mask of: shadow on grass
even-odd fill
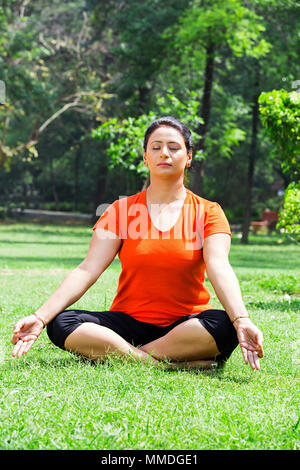
[[[285,246],[292,245],[296,246],[296,242],[290,239],[279,234],[265,235],[250,235],[248,239],[248,244],[242,244],[240,239],[233,233],[232,238],[232,244],[237,245],[243,246],[245,247],[251,245],[251,246],[255,245],[264,246],[262,245],[269,246]]]
[[[207,370],[199,368],[200,369],[185,369],[177,370],[165,368],[163,373],[174,374],[183,373],[191,375],[208,377],[212,379],[217,379],[223,382],[233,382],[237,384],[243,384],[248,383],[252,381],[252,377],[243,377],[234,375],[230,376],[227,373],[226,368],[226,364],[223,366],[215,369]]]
[[[72,256],[64,257],[52,257],[50,256],[46,257],[38,256],[34,257],[26,256],[0,256],[0,270],[7,267],[12,269],[29,268],[33,268],[38,269],[39,267],[54,268],[63,268],[70,269],[74,268],[80,264],[83,260],[85,256],[77,257]],[[115,269],[121,269],[121,264],[120,259],[116,257],[112,262],[109,267]]]
[[[236,375],[231,371],[229,375],[226,369],[226,363],[224,366],[209,370],[201,369],[169,369],[165,363],[162,367],[158,367],[152,364],[145,365],[132,361],[126,357],[111,357],[103,362],[97,361],[93,361],[73,353],[65,352],[66,357],[52,357],[49,355],[45,358],[39,355],[30,357],[23,356],[22,359],[10,358],[1,364],[0,370],[3,372],[7,371],[11,372],[14,370],[27,372],[31,370],[35,373],[38,369],[43,373],[58,370],[66,370],[76,373],[77,370],[82,370],[88,368],[97,369],[101,368],[101,372],[115,373],[121,373],[122,376],[127,375],[131,377],[135,372],[139,375],[145,370],[150,373],[153,372],[153,379],[157,381],[157,373],[165,375],[181,375],[185,374],[200,377],[205,377],[225,383],[227,382],[237,384],[247,384],[253,381],[252,376],[246,376]]]
[[[6,256],[4,257],[0,257],[0,266],[4,266],[8,265],[9,267],[18,268],[16,267],[24,268],[31,267],[38,268],[44,265],[48,268],[52,267],[74,268],[83,261],[83,257],[42,257],[38,256],[36,257],[32,257],[18,256],[17,258],[14,256]]]
[[[77,367],[86,366],[88,367],[106,369],[110,371],[124,369],[124,367],[130,367],[137,371],[145,368],[149,371],[153,371],[172,375],[180,373],[199,376],[204,376],[237,383],[247,383],[252,379],[245,377],[239,377],[224,375],[226,371],[226,364],[215,369],[205,370],[207,369],[190,369],[186,368],[178,369],[169,369],[167,363],[162,363],[161,368],[151,363],[139,363],[127,357],[113,356],[109,357],[103,362],[89,359],[71,352],[65,351],[64,352],[58,351],[59,355],[64,353],[65,357],[51,357],[50,350],[45,358],[41,355],[46,353],[39,352],[34,356],[24,356],[20,359],[11,357],[1,364],[1,370],[26,370],[30,369],[34,370],[38,369],[51,370],[68,368],[73,369]]]
[[[238,384],[244,384],[251,383],[253,380],[251,376],[247,376],[229,375],[220,374],[215,373],[217,374],[213,377],[223,382],[232,382]],[[224,369],[223,374],[225,371]]]
[[[52,225],[47,224],[37,223],[34,225],[30,225],[26,226],[26,223],[22,222],[23,223],[17,222],[10,224],[0,224],[0,227],[4,227],[5,234],[11,234],[13,239],[16,233],[16,225],[21,226],[22,224],[22,234],[32,234],[36,236],[39,234],[44,235],[57,236],[60,234],[65,234],[69,236],[86,239],[90,232],[92,235],[92,226],[84,226],[78,225],[72,226],[68,225],[68,226],[56,224]],[[6,228],[11,226],[11,230]]]
[[[17,245],[29,245],[27,244],[34,245],[57,245],[55,246],[62,245],[74,245],[78,246],[79,244],[86,245],[87,243],[86,236],[82,243],[78,241],[73,242],[69,241],[59,241],[61,240],[53,241],[47,241],[49,240],[42,241],[38,241],[34,240],[30,241],[22,240],[17,240],[11,239],[13,240],[0,239],[0,244]]]
[[[295,261],[291,257],[287,257],[286,253],[274,253],[273,255],[268,252],[263,252],[261,249],[260,252],[255,253],[255,252],[232,253],[230,256],[230,262],[233,268],[237,268],[260,269],[267,269],[279,271],[283,272],[288,271],[294,270],[296,266]]]

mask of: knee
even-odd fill
[[[47,332],[48,336],[52,343],[62,349],[65,349],[64,345],[66,337],[74,331],[80,324],[80,318],[78,312],[75,310],[65,310],[57,315],[53,320],[48,323],[47,328]]]

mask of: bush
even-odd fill
[[[284,204],[283,209],[280,211],[278,221],[277,228],[282,228],[285,234],[289,235],[293,239],[298,243],[300,243],[300,182],[297,183],[293,182],[287,188],[285,193]]]

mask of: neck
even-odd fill
[[[179,180],[158,180],[154,178],[151,178],[149,187],[147,189],[147,193],[152,203],[162,204],[166,204],[172,202],[176,200],[184,199],[186,194],[186,190],[183,183],[183,179]]]

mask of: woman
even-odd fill
[[[15,326],[12,342],[15,346],[11,355],[19,357],[28,351],[46,325],[48,334],[53,343],[61,348],[94,360],[104,361],[110,354],[130,356],[136,361],[149,362],[159,366],[165,360],[171,368],[209,368],[225,363],[239,342],[245,363],[249,363],[252,369],[260,369],[259,358],[263,358],[263,335],[250,319],[242,299],[238,281],[228,261],[231,237],[229,225],[223,211],[217,203],[208,201],[194,194],[184,186],[184,171],[192,162],[192,142],[191,133],[184,124],[170,116],[154,121],[145,132],[143,159],[150,172],[150,185],[138,194],[120,199],[111,204],[96,223],[88,252],[84,261],[71,271],[53,295],[33,314],[18,321]],[[117,293],[108,312],[92,312],[80,310],[64,310],[83,296],[115,258],[118,253],[122,266]],[[224,309],[215,309],[209,303],[210,295],[204,284],[205,271]]]

